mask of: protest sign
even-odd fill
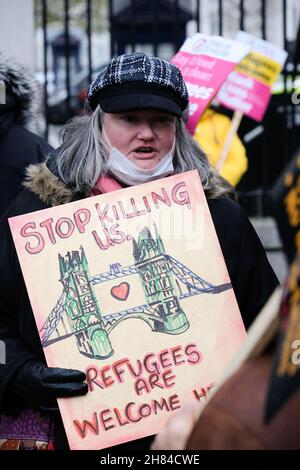
[[[271,87],[282,68],[287,58],[287,53],[269,42],[255,37],[244,32],[240,31],[237,36],[236,40],[242,44],[248,45],[251,49],[248,55],[241,61],[223,84],[216,97],[219,103],[228,108],[240,112],[257,121],[262,121],[271,96]]]
[[[246,56],[249,51],[249,46],[231,40],[216,36],[209,36],[198,33],[194,36],[186,40],[181,48],[171,61],[180,68],[188,89],[189,97],[189,114],[188,127],[192,135],[203,112],[218,91],[220,87],[237,64]]]
[[[89,392],[86,396],[58,400],[66,432],[71,449],[101,449],[159,432],[170,415],[192,400],[204,401],[226,365],[242,343],[246,335],[198,173],[193,171],[9,219],[10,225],[29,296],[48,365],[82,370],[86,373]]]
[[[296,254],[300,252],[300,150],[297,150],[295,155],[285,168],[273,187],[271,192],[273,205],[273,212],[275,217],[285,253],[290,265],[295,260]]]

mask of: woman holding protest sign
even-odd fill
[[[155,180],[174,174],[196,169],[200,176],[241,313],[246,327],[250,325],[278,282],[268,262],[263,249],[253,229],[243,211],[233,199],[232,189],[211,167],[206,157],[187,131],[182,118],[182,114],[188,103],[187,89],[178,68],[160,59],[137,53],[117,57],[101,72],[90,86],[87,99],[88,109],[86,116],[75,119],[65,127],[62,145],[46,163],[29,167],[25,190],[16,200],[6,215],[10,217],[66,203],[87,197]],[[12,409],[17,410],[26,424],[29,412],[31,422],[38,422],[41,410],[46,417],[56,406],[56,397],[65,397],[85,394],[87,390],[83,372],[68,369],[50,368],[46,367],[42,348],[7,222],[3,220],[0,230],[2,243],[0,264],[1,268],[0,296],[1,302],[0,325],[1,337],[7,344],[7,364],[1,367],[1,399],[2,409],[6,414],[6,428],[0,426],[0,438],[4,444],[8,442],[7,425],[18,426],[18,417],[12,418]],[[68,446],[63,436],[57,437],[52,433],[49,440],[54,440],[55,449]],[[39,440],[39,432],[25,434],[28,427],[22,426],[23,431],[16,439],[27,440],[29,434]],[[134,448],[146,448],[145,440],[141,444],[134,443]],[[55,426],[56,432],[62,429],[61,422]],[[52,426],[52,421],[48,419],[46,427]],[[124,447],[130,449],[130,443]]]

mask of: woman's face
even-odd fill
[[[164,157],[171,149],[175,138],[176,118],[172,115],[166,112],[157,110],[145,109],[147,110],[133,110],[115,114],[105,113],[103,122],[104,130],[112,146],[115,147],[139,168],[147,170],[153,169]]]

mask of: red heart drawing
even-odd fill
[[[118,300],[124,301],[127,300],[129,293],[130,289],[130,285],[126,282],[123,282],[118,285],[113,287],[112,287],[110,292],[112,296]]]

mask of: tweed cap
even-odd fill
[[[113,58],[107,67],[100,72],[89,88],[87,98],[90,106],[94,111],[99,103],[104,112],[112,113],[121,112],[133,109],[144,109],[149,108],[163,110],[178,116],[182,116],[182,111],[188,106],[188,94],[186,86],[180,71],[178,67],[168,62],[156,57],[150,57],[142,53],[134,53],[132,54],[126,54]]]

